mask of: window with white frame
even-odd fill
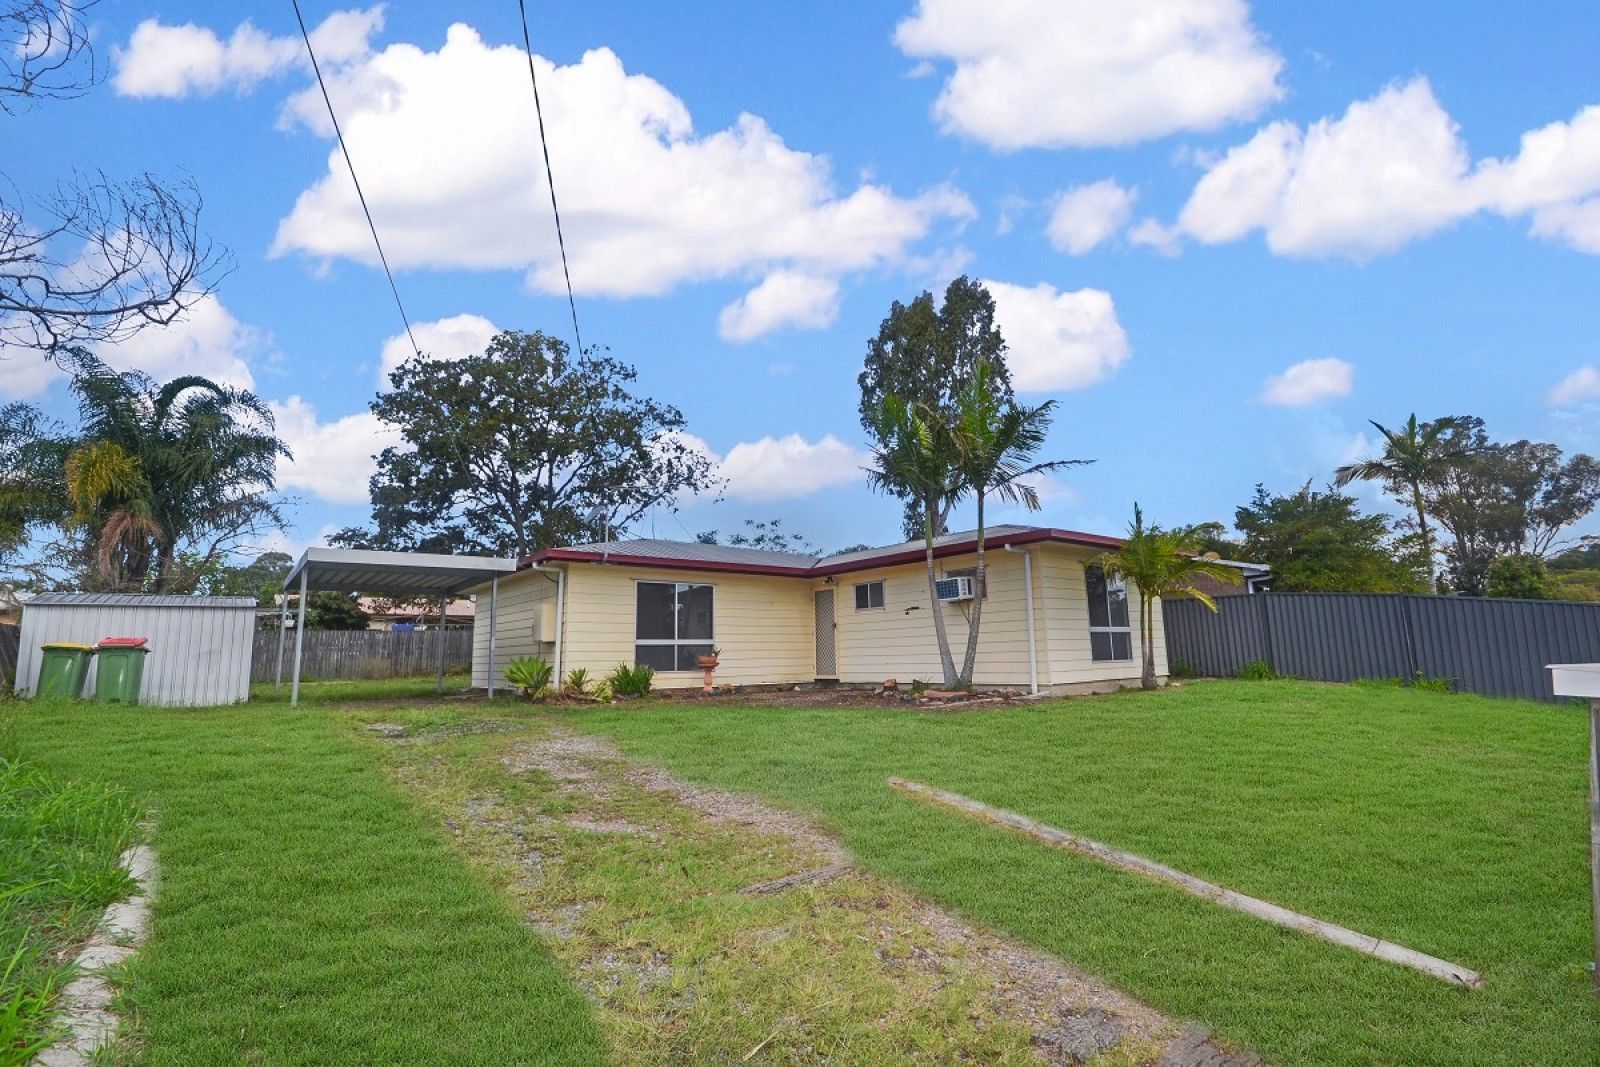
[[[713,643],[713,586],[705,584],[640,581],[636,583],[636,642],[635,663],[663,671],[695,671],[697,657],[711,654]]]
[[[884,592],[884,583],[881,579],[863,583],[859,583],[854,586],[855,606],[856,610],[881,609],[885,607]]]
[[[1126,584],[1120,578],[1108,576],[1099,565],[1089,565],[1084,568],[1088,605],[1091,658],[1095,661],[1124,661],[1133,659],[1133,649]]]

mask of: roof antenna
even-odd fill
[[[606,563],[609,552],[609,545],[611,541],[611,517],[610,510],[602,505],[595,505],[585,515],[585,523],[592,529],[599,529],[603,531],[602,544],[606,546],[602,553],[602,563]]]

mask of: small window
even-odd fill
[[[885,607],[884,590],[884,582],[880,580],[857,584],[854,587],[856,610],[881,609]]]
[[[1126,661],[1133,659],[1133,651],[1126,584],[1119,578],[1109,578],[1100,566],[1090,565],[1085,568],[1085,579],[1088,605],[1091,658],[1095,661]]]
[[[696,669],[696,657],[711,654],[713,635],[713,586],[681,583],[637,582],[636,587],[636,664],[649,666],[662,671],[688,671]]]

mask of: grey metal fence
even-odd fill
[[[473,632],[469,629],[413,631],[337,631],[308,629],[304,636],[302,679],[373,679],[428,675],[436,670],[442,640],[446,670],[470,669]],[[272,682],[277,667],[278,637],[277,630],[258,630],[254,639],[251,682]],[[294,633],[286,634],[284,661],[284,679],[292,674]]]
[[[1545,664],[1600,661],[1600,604],[1384,594],[1274,593],[1219,598],[1217,615],[1195,601],[1163,603],[1168,659],[1175,667],[1210,677],[1232,676],[1249,662],[1264,661],[1280,674],[1312,680],[1343,681],[1370,678],[1411,678],[1418,675],[1449,680],[1457,690],[1488,695],[1552,701]]]
[[[15,625],[0,625],[0,692],[9,692],[14,684],[20,645],[20,627]]]

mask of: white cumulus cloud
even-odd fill
[[[1574,371],[1549,390],[1547,397],[1548,403],[1554,408],[1572,407],[1585,402],[1600,400],[1600,371],[1592,365],[1586,365]]]
[[[774,271],[758,285],[722,310],[719,317],[719,334],[725,340],[737,343],[751,341],[765,334],[784,327],[818,329],[830,326],[837,317],[840,287],[836,279],[790,270]]]
[[[1349,395],[1353,381],[1353,367],[1348,363],[1335,357],[1302,361],[1269,378],[1265,384],[1261,398],[1269,406],[1300,407]]]
[[[423,355],[432,359],[453,360],[482,353],[494,336],[502,331],[492,321],[480,315],[466,313],[414,325],[410,336],[402,333],[389,337],[382,346],[378,388],[389,388],[389,375],[405,361],[413,356],[412,336]]]
[[[737,443],[719,460],[719,474],[727,481],[726,496],[746,500],[774,500],[807,496],[822,489],[858,482],[870,458],[864,450],[850,445],[830,434],[812,443],[796,433],[781,437],[767,436],[755,441]]]
[[[1288,120],[1271,123],[1209,165],[1171,228],[1146,219],[1134,230],[1134,241],[1169,250],[1183,237],[1210,244],[1233,242],[1259,230],[1274,253],[1303,257],[1342,256],[1359,260],[1388,253],[1482,212],[1528,221],[1533,235],[1560,241],[1584,252],[1600,254],[1600,106],[1583,107],[1570,121],[1558,121],[1524,134],[1515,157],[1473,161],[1456,122],[1438,101],[1427,78],[1418,77],[1351,104],[1342,117],[1321,119],[1304,128]]]
[[[277,478],[279,489],[301,489],[334,504],[359,504],[368,502],[368,481],[376,469],[375,456],[384,449],[403,443],[399,431],[365,411],[324,422],[319,420],[315,405],[296,395],[284,401],[269,403],[279,434],[293,454],[293,460],[279,460]]]
[[[1390,86],[1371,99],[1352,104],[1341,119],[1322,119],[1303,131],[1289,120],[1269,124],[1245,144],[1232,149],[1204,175],[1179,217],[1179,230],[1205,243],[1231,242],[1259,228],[1274,252],[1301,256],[1342,255],[1363,258],[1397,249],[1412,240],[1446,227],[1474,209],[1466,181],[1471,163],[1455,122],[1438,103],[1427,80],[1419,77],[1406,84]]]
[[[1027,392],[1077,389],[1093,385],[1114,373],[1130,354],[1127,336],[1119,321],[1111,294],[1092,288],[1061,292],[1047,282],[1030,287],[987,279],[982,282],[996,301],[996,322],[1007,344],[1006,358],[1016,390]]]
[[[1074,255],[1085,254],[1120,231],[1128,221],[1136,194],[1111,179],[1078,186],[1065,190],[1057,197],[1047,229],[1050,241],[1056,249]]]
[[[697,132],[687,106],[661,83],[629,70],[612,50],[598,47],[567,66],[536,58],[573,283],[578,293],[620,296],[660,294],[683,282],[784,271],[831,277],[906,260],[910,248],[943,220],[958,224],[976,214],[968,197],[945,185],[906,198],[870,181],[841,192],[824,157],[791,148],[761,118],[745,113],[723,130]],[[536,135],[526,56],[520,47],[488,45],[471,26],[455,24],[437,51],[399,43],[328,71],[336,106],[392,264],[402,268],[525,269],[531,286],[550,293],[565,289]],[[278,229],[271,253],[376,262],[369,233],[337,148],[330,150],[327,174],[301,193]],[[285,118],[328,137],[314,86],[288,101]]]
[[[987,0],[920,0],[914,13],[896,27],[895,44],[909,56],[955,63],[933,110],[942,127],[1001,150],[1129,144],[1185,130],[1210,130],[1235,120],[1249,120],[1284,94],[1277,80],[1284,62],[1253,27],[1245,0]]]
[[[244,93],[268,79],[309,64],[300,37],[273,37],[248,22],[239,25],[226,41],[210,29],[190,23],[170,25],[153,18],[139,23],[126,46],[114,49],[114,87],[119,94],[134,97],[182,98],[191,95],[211,95],[227,86]],[[310,33],[320,62],[327,64],[347,63],[369,51],[369,38],[383,27],[383,6],[366,9],[338,11],[329,16]]]

